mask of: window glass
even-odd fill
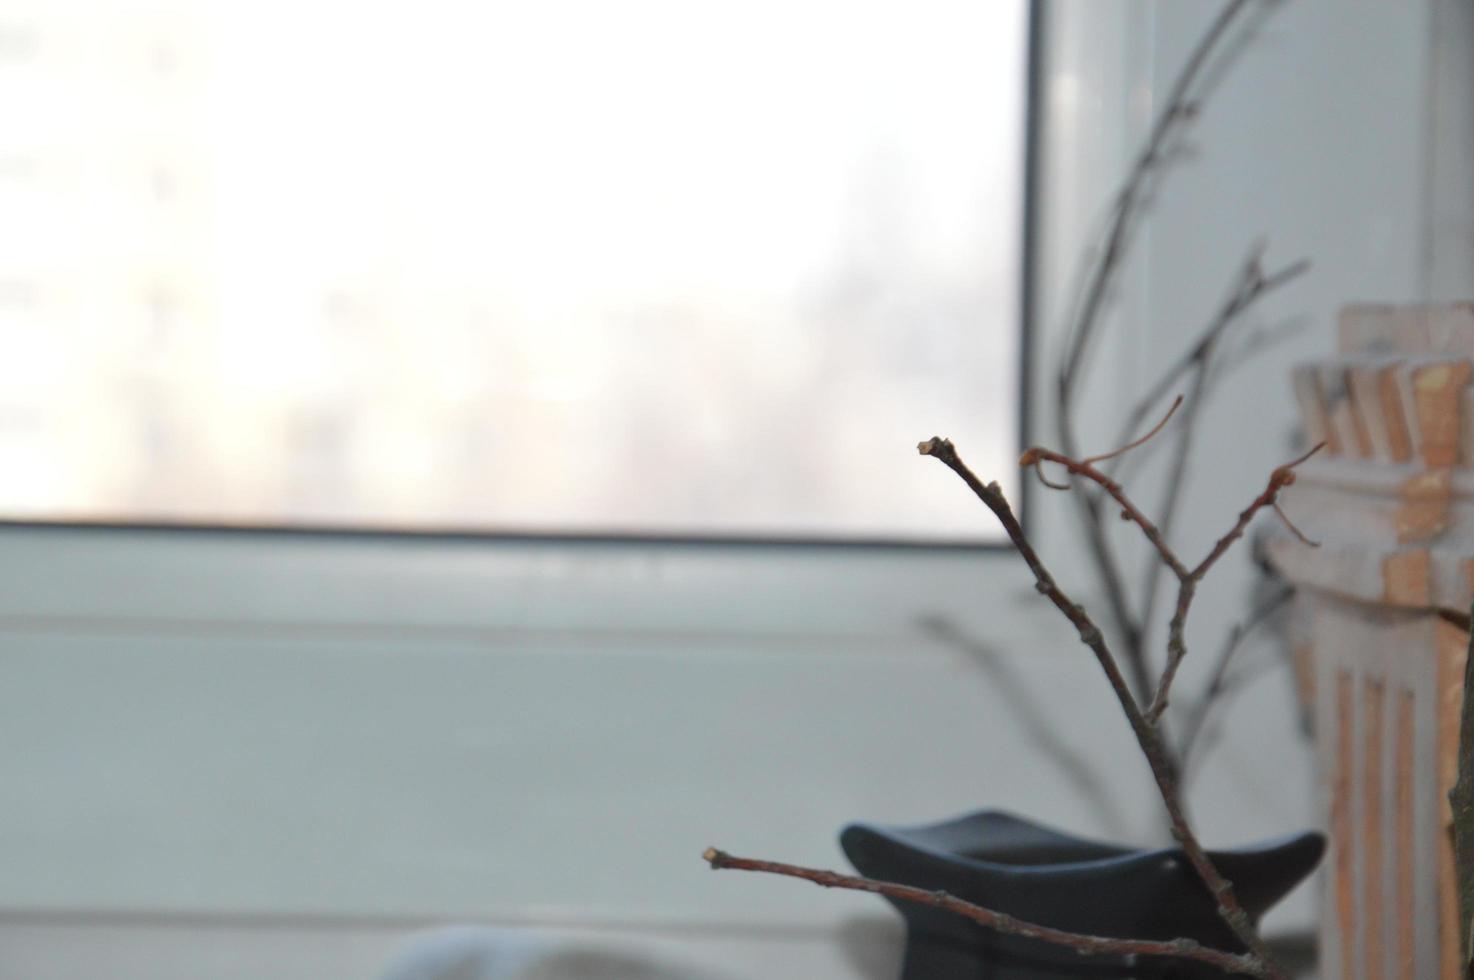
[[[952,436],[979,471],[1015,486],[1026,3],[965,0],[561,0],[461,2],[3,0],[0,4],[0,517],[479,529],[518,532],[977,539],[994,533],[977,503],[913,446],[933,433]]]

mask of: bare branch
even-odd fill
[[[1170,535],[1177,515],[1182,491],[1186,483],[1186,470],[1194,433],[1205,399],[1209,370],[1209,354],[1214,346],[1210,343],[1195,368],[1189,405],[1180,428],[1167,481],[1159,527],[1164,538]],[[1164,566],[1158,562],[1149,562],[1142,582],[1140,622],[1150,624],[1154,618],[1161,574]],[[1173,635],[1169,630],[1169,646]]]
[[[1086,258],[1073,294],[1055,392],[1061,452],[1032,448],[1020,458],[1051,489],[1074,489],[1089,551],[1121,641],[1119,658],[1093,617],[1062,590],[1032,546],[996,481],[984,484],[961,460],[950,441],[937,437],[918,444],[918,450],[950,467],[993,513],[1033,575],[1036,589],[1069,621],[1101,667],[1148,764],[1175,839],[1213,899],[1221,919],[1248,952],[1240,956],[1183,940],[1161,943],[1070,934],[1022,921],[942,893],[789,865],[739,858],[711,849],[704,855],[712,867],[766,872],[802,878],[827,887],[853,888],[944,908],[999,931],[1069,946],[1085,953],[1167,956],[1200,961],[1231,973],[1286,980],[1236,896],[1232,883],[1223,877],[1200,844],[1182,809],[1180,777],[1161,722],[1172,681],[1186,653],[1185,623],[1198,582],[1242,534],[1259,509],[1277,506],[1278,491],[1293,481],[1296,461],[1274,470],[1267,487],[1198,565],[1190,568],[1168,547],[1167,532],[1175,515],[1192,434],[1207,384],[1209,359],[1217,339],[1261,297],[1304,272],[1309,263],[1299,262],[1267,276],[1261,266],[1262,246],[1252,251],[1229,297],[1201,337],[1135,407],[1114,452],[1080,459],[1074,410],[1084,365],[1145,207],[1169,161],[1176,136],[1196,118],[1210,81],[1208,68],[1255,0],[1226,0],[1176,76],[1111,208],[1100,238],[1101,248]],[[1170,389],[1189,371],[1194,372],[1193,389],[1170,475],[1162,528],[1147,518],[1099,463],[1115,460],[1158,435],[1183,401],[1180,395],[1165,418],[1142,438],[1126,442]],[[1106,531],[1105,510],[1113,501],[1122,517],[1138,526],[1157,554],[1140,617],[1135,615],[1118,556]],[[1178,601],[1169,628],[1167,663],[1156,683],[1145,643],[1160,567],[1170,568],[1179,581]],[[1052,482],[1043,471],[1048,461],[1100,488]]]
[[[1233,627],[1220,650],[1202,694],[1186,720],[1179,745],[1178,756],[1185,766],[1214,706],[1229,689],[1228,667],[1244,638],[1261,624],[1269,620],[1294,594],[1294,588],[1286,586],[1254,609],[1246,619]]]
[[[1147,711],[1147,717],[1154,723],[1167,708],[1171,688],[1186,653],[1184,634],[1186,616],[1197,584],[1211,568],[1243,534],[1258,512],[1269,506],[1278,510],[1277,500],[1279,492],[1296,481],[1294,468],[1307,460],[1325,445],[1321,443],[1298,458],[1273,470],[1264,491],[1243,510],[1232,528],[1218,540],[1207,556],[1183,578],[1181,574],[1177,605],[1169,628],[1168,661],[1158,682],[1157,690]]]
[[[1121,456],[1145,444],[1162,431],[1182,403],[1183,399],[1179,394],[1163,418],[1145,434],[1137,439],[1110,452],[1088,457],[1080,461],[1080,465],[1087,466]],[[1020,461],[1021,466],[1028,466],[1032,465],[1040,482],[1051,489],[1058,490],[1071,490],[1070,484],[1053,482],[1043,473],[1042,462],[1049,457],[1042,449],[1032,448],[1022,455]]]
[[[1161,560],[1181,578],[1189,577],[1189,571],[1169,546],[1154,523],[1128,498],[1120,484],[1087,461],[1075,460],[1062,453],[1040,447],[1030,447],[1020,458],[1020,466],[1035,466],[1044,461],[1055,463],[1063,467],[1072,475],[1083,477],[1097,484],[1120,506],[1122,517],[1138,525],[1148,540],[1157,550]]]
[[[774,874],[806,880],[826,888],[838,888],[868,892],[903,901],[932,906],[962,916],[996,932],[1066,947],[1082,955],[1159,957],[1192,960],[1214,967],[1228,974],[1269,978],[1273,974],[1250,955],[1236,954],[1207,947],[1188,939],[1161,941],[1111,938],[1071,932],[1030,922],[960,899],[948,893],[771,861],[736,857],[710,847],[702,856],[713,870],[730,869]]]
[[[1183,397],[1180,393],[1175,399],[1162,419],[1150,430],[1145,434],[1137,439],[1110,452],[1085,458],[1082,462],[1086,464],[1093,464],[1124,455],[1130,451],[1143,445],[1160,433],[1183,403]]]
[[[1128,435],[1184,373],[1193,373],[1192,386],[1163,492],[1163,502],[1158,524],[1164,537],[1171,536],[1185,484],[1186,471],[1197,423],[1206,400],[1211,360],[1220,339],[1261,297],[1308,271],[1309,261],[1301,260],[1265,277],[1262,272],[1261,263],[1264,246],[1256,243],[1245,259],[1229,296],[1206,329],[1183,357],[1170,367],[1130,414],[1124,432]],[[1159,593],[1161,565],[1154,562],[1147,565],[1140,595],[1141,608],[1139,622],[1145,626],[1153,621]]]
[[[1068,456],[1079,456],[1075,427],[1074,404],[1080,372],[1109,294],[1128,250],[1131,232],[1148,195],[1148,188],[1167,156],[1166,149],[1175,134],[1197,117],[1200,107],[1196,91],[1206,67],[1244,13],[1252,6],[1254,0],[1228,0],[1187,58],[1168,91],[1163,106],[1115,199],[1104,235],[1104,244],[1093,263],[1084,265],[1067,332],[1067,344],[1057,379],[1056,405],[1060,444]],[[1151,686],[1151,670],[1144,642],[1144,623],[1134,618],[1119,560],[1111,546],[1097,502],[1083,493],[1076,498],[1078,512],[1085,529],[1089,553],[1104,588],[1113,620],[1120,632],[1126,661],[1139,697],[1145,698]]]
[[[1034,446],[1020,456],[1020,465],[1038,467],[1043,461],[1058,464],[1074,476],[1081,476],[1099,485],[1121,508],[1121,517],[1137,525],[1156,550],[1162,563],[1174,573],[1179,583],[1177,602],[1168,626],[1167,661],[1146,712],[1147,721],[1156,726],[1166,709],[1170,690],[1182,661],[1186,658],[1185,624],[1197,585],[1212,567],[1243,534],[1260,509],[1272,507],[1289,523],[1277,503],[1278,492],[1295,481],[1294,469],[1323,447],[1322,443],[1300,457],[1273,470],[1264,491],[1240,513],[1236,522],[1197,566],[1189,569],[1170,546],[1158,527],[1130,500],[1119,483],[1087,461],[1075,460],[1062,453]],[[938,455],[927,450],[928,442],[919,447],[924,454]]]
[[[1316,548],[1320,547],[1320,543],[1309,538],[1298,528],[1285,512],[1277,500],[1272,505],[1275,512],[1280,518],[1285,527],[1302,543],[1310,547]]]
[[[1146,654],[1143,627],[1130,610],[1127,590],[1117,557],[1109,542],[1097,503],[1084,494],[1078,494],[1074,497],[1085,528],[1087,545],[1111,613],[1112,620],[1119,630],[1127,668],[1131,673],[1133,688],[1139,698],[1146,699],[1152,690],[1152,670]]]
[[[1129,434],[1137,429],[1152,410],[1170,391],[1179,386],[1183,377],[1208,359],[1220,338],[1261,299],[1307,272],[1312,267],[1308,259],[1301,259],[1269,275],[1263,275],[1260,268],[1263,246],[1255,244],[1241,268],[1229,297],[1204,330],[1185,352],[1164,371],[1132,409],[1122,427],[1120,439],[1129,438]]]
[[[985,486],[961,460],[950,440],[934,437],[917,445],[919,453],[937,458],[954,471],[995,515],[1018,552],[1035,576],[1037,590],[1048,598],[1076,629],[1082,642],[1094,653],[1128,717],[1140,716],[1140,709],[1121,673],[1101,631],[1087,614],[1083,607],[1073,602],[1058,586],[1029,541],[996,481]]]
[[[1250,522],[1260,509],[1275,503],[1280,491],[1296,481],[1294,469],[1315,455],[1327,444],[1323,440],[1304,454],[1272,471],[1265,491],[1258,497],[1241,513],[1233,528],[1218,541],[1210,552],[1191,573],[1193,578],[1201,579],[1212,566],[1244,532]]]
[[[1066,483],[1057,483],[1050,480],[1045,474],[1043,470],[1042,460],[1035,460],[1033,468],[1037,477],[1041,484],[1051,489],[1059,491],[1067,491],[1072,489],[1070,484]]]
[[[991,510],[1034,575],[1038,592],[1046,596],[1075,628],[1082,642],[1093,652],[1117,698],[1149,766],[1168,815],[1173,834],[1193,868],[1215,900],[1220,917],[1258,962],[1263,976],[1276,980],[1285,978],[1236,896],[1232,885],[1214,866],[1192,829],[1182,808],[1176,772],[1160,734],[1135,700],[1103,633],[1085,610],[1062,591],[1027,538],[996,481],[985,485],[963,462],[948,439],[934,437],[917,445],[920,453],[937,458],[955,472]],[[1271,485],[1294,482],[1289,467],[1279,467],[1271,478]],[[1098,471],[1069,459],[1073,465],[1103,477]]]
[[[1196,118],[1199,108],[1193,97],[1193,88],[1212,55],[1228,34],[1235,21],[1251,6],[1253,0],[1230,0],[1218,14],[1182,67],[1116,200],[1104,248],[1088,280],[1060,377],[1062,402],[1067,405],[1092,334],[1096,328],[1106,295],[1117,274],[1126,249],[1128,234],[1141,206],[1146,185],[1163,160],[1163,151],[1169,140],[1181,127]],[[1075,456],[1073,444],[1066,449]]]

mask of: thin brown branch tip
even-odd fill
[[[1308,537],[1296,526],[1277,501],[1272,504],[1273,509],[1287,529],[1303,544],[1312,548],[1319,548],[1321,543]]]
[[[1035,458],[1033,465],[1037,479],[1039,480],[1041,484],[1051,489],[1059,491],[1067,491],[1071,489],[1070,484],[1053,482],[1044,473],[1042,461]]]
[[[1145,434],[1137,439],[1110,452],[1085,458],[1082,462],[1087,465],[1107,460],[1124,454],[1147,443],[1163,430],[1184,401],[1184,395],[1178,394],[1162,419]]]
[[[1296,479],[1294,468],[1307,461],[1328,444],[1322,440],[1305,453],[1293,460],[1275,469],[1271,474],[1271,484],[1277,488],[1282,488],[1293,484]]]
[[[1106,453],[1089,456],[1077,461],[1064,454],[1037,446],[1024,450],[1019,459],[1019,467],[1024,468],[1032,467],[1041,483],[1050,489],[1061,490],[1071,489],[1069,484],[1051,481],[1045,474],[1043,465],[1046,461],[1058,463],[1066,468],[1070,473],[1087,476],[1109,490],[1114,486],[1113,481],[1095,469],[1095,464],[1119,457],[1149,442],[1163,430],[1184,401],[1184,395],[1178,394],[1164,416],[1147,432],[1139,438]],[[1122,511],[1122,519],[1133,520],[1130,511]]]
[[[767,860],[736,857],[710,847],[703,855],[713,870],[728,869],[763,873],[796,878],[827,888],[838,888],[883,895],[892,899],[935,907],[969,919],[981,926],[998,932],[1069,948],[1082,955],[1098,955],[1173,958],[1198,961],[1231,975],[1245,975],[1275,980],[1274,969],[1251,953],[1239,954],[1205,946],[1185,938],[1164,941],[1118,938],[1072,932],[1020,919],[1006,913],[972,903],[945,892]]]
[[[917,444],[917,448],[920,455],[935,456],[941,456],[945,453],[950,454],[954,452],[951,441],[943,437],[934,436]]]

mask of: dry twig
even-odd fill
[[[1251,612],[1247,618],[1233,627],[1220,649],[1202,694],[1187,717],[1177,750],[1179,760],[1186,765],[1215,705],[1233,686],[1228,672],[1228,668],[1237,650],[1246,636],[1261,624],[1267,621],[1294,596],[1294,588],[1285,586]]]
[[[1194,567],[1188,568],[1167,542],[1161,531],[1129,498],[1120,484],[1094,465],[1090,460],[1112,458],[1124,451],[1141,445],[1163,428],[1160,422],[1148,435],[1114,452],[1078,461],[1062,453],[1040,447],[1029,448],[1020,458],[1020,466],[1038,468],[1044,462],[1054,463],[1066,469],[1071,475],[1085,478],[1097,484],[1120,506],[1122,518],[1136,524],[1158,553],[1160,563],[1174,573],[1179,582],[1178,599],[1168,630],[1168,659],[1146,712],[1147,719],[1155,725],[1166,709],[1171,688],[1182,661],[1186,657],[1185,623],[1198,585],[1212,567],[1244,533],[1254,516],[1265,507],[1272,508],[1301,541],[1312,544],[1294,525],[1278,504],[1278,493],[1295,481],[1294,469],[1325,446],[1322,442],[1298,458],[1273,470],[1264,491],[1241,512],[1232,528],[1219,539],[1207,555]],[[1179,398],[1168,413],[1168,418],[1181,402]]]
[[[1186,353],[1163,373],[1159,380],[1131,412],[1123,429],[1122,440],[1138,428],[1149,412],[1185,374],[1192,373],[1191,388],[1165,484],[1158,524],[1164,536],[1170,536],[1179,510],[1193,438],[1207,392],[1212,357],[1222,336],[1265,295],[1295,279],[1309,269],[1309,261],[1302,260],[1266,276],[1261,267],[1263,245],[1256,245],[1250,252],[1227,299],[1208,327]],[[1147,565],[1142,586],[1139,623],[1144,644],[1149,625],[1154,619],[1162,565],[1153,561]]]
[[[1164,417],[1150,430],[1145,434],[1137,439],[1109,452],[1085,458],[1082,462],[1086,464],[1093,464],[1119,457],[1147,443],[1163,430],[1183,402],[1183,396],[1179,394],[1174,400]]]
[[[1254,516],[1265,507],[1272,507],[1289,528],[1303,541],[1307,540],[1278,505],[1278,493],[1295,481],[1294,468],[1308,459],[1325,446],[1323,441],[1298,458],[1273,470],[1264,491],[1240,514],[1234,526],[1218,540],[1207,556],[1184,576],[1179,573],[1179,589],[1176,607],[1168,628],[1168,660],[1159,680],[1156,692],[1147,711],[1149,719],[1155,723],[1166,709],[1172,685],[1182,662],[1186,656],[1185,626],[1187,614],[1198,584],[1211,568],[1244,533]]]
[[[1236,22],[1251,6],[1254,0],[1229,0],[1203,35],[1178,74],[1121,190],[1117,194],[1101,255],[1087,277],[1082,301],[1074,320],[1074,330],[1060,376],[1060,398],[1067,405],[1111,286],[1119,272],[1132,229],[1144,202],[1148,185],[1165,157],[1165,150],[1171,138],[1199,114],[1194,90],[1205,68]]]
[[[976,906],[944,893],[767,861],[734,858],[712,848],[705,856],[713,868],[734,868],[800,877],[823,885],[875,892],[904,900],[924,902],[964,915],[990,928],[1090,952],[1177,956],[1209,963],[1225,970],[1275,980],[1286,980],[1235,894],[1232,884],[1216,868],[1190,826],[1181,803],[1178,777],[1157,722],[1171,686],[1171,676],[1187,650],[1180,638],[1196,584],[1241,535],[1258,511],[1274,504],[1279,491],[1295,481],[1294,468],[1316,450],[1273,470],[1265,490],[1244,510],[1203,560],[1190,569],[1173,551],[1148,518],[1132,502],[1122,487],[1088,460],[1076,460],[1064,454],[1037,447],[1022,455],[1020,465],[1036,467],[1047,461],[1064,467],[1070,474],[1095,482],[1120,505],[1123,517],[1136,524],[1180,582],[1179,604],[1171,630],[1178,642],[1151,705],[1144,710],[1134,695],[1102,631],[1084,608],[1063,591],[1030,543],[997,482],[984,484],[961,459],[950,441],[936,436],[917,445],[921,454],[935,457],[954,471],[993,513],[1034,576],[1036,588],[1069,620],[1104,672],[1147,761],[1168,816],[1172,831],[1186,858],[1215,901],[1219,915],[1248,953],[1232,954],[1179,940],[1164,944],[1080,935],[1021,921],[1002,913]],[[1092,458],[1096,461],[1118,455],[1111,453]],[[1141,445],[1143,438],[1122,450]],[[1161,430],[1159,423],[1146,438]]]
[[[1231,974],[1268,978],[1273,975],[1250,955],[1232,953],[1207,947],[1188,939],[1161,941],[1122,939],[1075,933],[1029,922],[961,899],[942,891],[933,891],[905,885],[776,862],[735,857],[711,847],[702,856],[713,870],[732,869],[767,873],[803,879],[824,887],[870,892],[898,900],[933,906],[959,915],[1000,933],[1059,945],[1085,955],[1162,957],[1197,961]]]
[[[1056,408],[1060,442],[1066,455],[1079,457],[1073,407],[1087,350],[1098,327],[1109,294],[1124,262],[1133,230],[1145,202],[1151,182],[1159,172],[1171,140],[1199,114],[1197,90],[1208,65],[1240,19],[1253,6],[1253,0],[1228,0],[1182,66],[1113,205],[1099,256],[1084,270],[1080,295],[1070,322],[1067,347],[1057,379]],[[1085,527],[1089,554],[1103,585],[1113,620],[1121,634],[1126,662],[1138,695],[1144,698],[1150,690],[1152,673],[1146,650],[1143,624],[1133,616],[1119,560],[1111,547],[1101,513],[1090,496],[1077,496],[1077,508]]]
[[[936,437],[918,444],[918,452],[935,457],[953,470],[994,514],[1035,577],[1036,586],[1074,626],[1082,642],[1092,651],[1112,688],[1150,768],[1165,807],[1174,838],[1216,902],[1220,917],[1262,966],[1266,977],[1282,980],[1284,976],[1235,895],[1232,884],[1215,867],[1190,826],[1181,803],[1177,775],[1154,719],[1137,703],[1104,636],[1086,610],[1063,592],[1032,546],[997,483],[984,484],[962,461],[950,440]],[[1293,468],[1305,457],[1275,469],[1264,492],[1239,515],[1239,520],[1198,565],[1188,570],[1117,484],[1094,467],[1050,450],[1029,450],[1021,462],[1031,466],[1030,454],[1061,464],[1071,472],[1099,483],[1122,507],[1124,512],[1152,541],[1163,560],[1179,575],[1185,597],[1178,600],[1183,621],[1197,581],[1242,533],[1254,515],[1273,500],[1281,488],[1294,482]],[[1162,685],[1158,685],[1159,698],[1165,695]]]
[[[997,483],[983,484],[963,462],[948,439],[932,438],[917,447],[952,468],[994,514],[1034,576],[1036,589],[1064,615],[1096,658],[1124,712],[1162,798],[1173,836],[1215,901],[1219,915],[1248,953],[1238,955],[1181,940],[1163,943],[1078,935],[1022,921],[938,892],[772,862],[738,858],[711,849],[704,855],[713,868],[733,868],[799,877],[827,887],[852,888],[947,909],[995,930],[1067,946],[1085,952],[1167,956],[1196,960],[1231,973],[1281,980],[1285,977],[1237,899],[1232,884],[1216,869],[1195,835],[1182,808],[1176,757],[1168,745],[1162,723],[1174,677],[1186,653],[1185,623],[1198,583],[1240,536],[1261,508],[1271,507],[1290,524],[1277,502],[1278,492],[1294,481],[1295,461],[1275,469],[1263,491],[1197,565],[1188,567],[1168,545],[1166,532],[1176,513],[1191,436],[1203,399],[1212,351],[1224,332],[1264,295],[1302,273],[1309,264],[1300,262],[1267,276],[1262,272],[1259,247],[1251,253],[1227,301],[1188,352],[1165,372],[1132,412],[1116,452],[1080,458],[1073,411],[1089,349],[1153,183],[1177,134],[1197,116],[1207,67],[1255,0],[1227,0],[1180,70],[1111,209],[1100,252],[1084,269],[1056,382],[1056,407],[1062,452],[1033,448],[1020,459],[1049,487],[1064,490],[1072,486],[1047,479],[1043,464],[1053,463],[1099,487],[1101,493],[1076,493],[1092,562],[1103,585],[1131,682],[1097,622],[1062,590],[1031,545]],[[1160,432],[1183,399],[1179,397],[1164,419],[1142,438],[1126,442],[1151,410],[1188,371],[1194,376],[1173,464],[1169,471],[1162,527],[1151,522],[1110,475],[1096,466],[1139,446]],[[1119,506],[1122,517],[1138,526],[1161,560],[1152,564],[1140,615],[1134,615],[1118,558],[1107,535],[1102,506],[1107,498]],[[1171,569],[1179,583],[1177,603],[1168,630],[1168,662],[1156,682],[1145,644],[1160,567]]]
[[[1124,440],[1143,423],[1154,407],[1176,387],[1184,376],[1201,370],[1226,332],[1261,299],[1309,271],[1310,261],[1302,259],[1268,275],[1263,274],[1261,264],[1264,248],[1263,244],[1255,244],[1242,266],[1230,295],[1208,325],[1179,358],[1170,364],[1134,406],[1122,427],[1120,441]]]

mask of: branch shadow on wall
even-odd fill
[[[1103,831],[1118,839],[1130,835],[1130,822],[1115,799],[1110,786],[1087,758],[1061,734],[1057,715],[1032,689],[1009,657],[962,631],[948,617],[928,613],[917,620],[922,631],[933,640],[966,656],[979,670],[1013,716],[1019,731],[1043,756],[1052,762],[1086,809],[1100,821]]]

